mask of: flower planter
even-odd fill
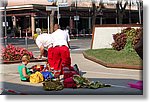
[[[4,64],[10,64],[21,63],[21,60],[9,61],[5,61],[3,59],[1,63]],[[30,59],[30,62],[43,62],[47,60],[47,58],[40,59],[34,58],[35,59]]]
[[[10,63],[17,63],[21,62],[21,60],[22,56],[27,55],[30,57],[31,62],[36,61],[42,61],[44,60],[39,60],[35,58],[34,59],[33,53],[28,51],[27,49],[19,47],[14,46],[10,44],[9,43],[6,47],[2,47],[1,50],[1,59],[2,63],[6,64],[7,62],[7,64]]]

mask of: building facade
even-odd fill
[[[116,6],[117,2],[117,0],[115,0],[112,2],[108,0],[95,0],[95,2],[83,0],[58,0],[46,0],[18,0],[20,1],[14,0],[7,0],[7,5],[6,10],[8,26],[7,27],[7,35],[10,36],[26,36],[26,32],[29,36],[33,36],[34,33],[36,33],[36,28],[40,28],[43,32],[51,33],[53,27],[51,26],[55,23],[59,23],[62,28],[66,28],[66,27],[70,30],[70,34],[91,34],[92,30],[93,24],[114,24],[118,24],[118,17],[117,13],[118,13]],[[123,12],[124,12],[123,17],[122,23],[125,24],[142,23],[143,13],[142,5],[138,7],[138,2],[137,4],[132,2],[130,2],[130,6],[128,2],[128,4]],[[4,17],[4,7],[0,7],[0,9],[2,13],[3,19]],[[95,20],[95,22],[93,23],[94,16],[93,16],[95,11],[96,11]],[[95,8],[94,10],[93,3],[95,3]],[[101,6],[100,3],[104,7],[99,7]],[[122,5],[124,6],[123,2]],[[141,20],[138,19],[140,18]]]

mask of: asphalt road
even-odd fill
[[[30,51],[39,51],[39,50],[36,45],[34,40],[32,38],[28,38],[27,40],[24,38],[8,38],[7,40],[7,44],[11,44],[19,47],[23,47],[28,49]],[[90,49],[91,45],[91,40],[92,42],[91,38],[81,38],[77,39],[71,39],[70,43],[71,47],[71,52],[78,52],[88,49]],[[1,43],[4,47],[5,46],[4,43],[5,45],[4,41],[5,43],[4,39],[1,39]]]

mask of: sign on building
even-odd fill
[[[74,20],[79,20],[79,16],[74,16]]]
[[[55,6],[46,6],[46,11],[50,11],[54,10],[57,11],[57,7]]]
[[[5,27],[5,22],[3,22],[3,27]],[[6,22],[6,26],[8,26],[8,22]]]
[[[68,3],[58,3],[58,6],[61,7],[68,7],[69,6]]]
[[[56,2],[58,0],[46,0],[49,2]]]

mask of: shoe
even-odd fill
[[[79,74],[79,69],[77,64],[76,63],[73,67],[75,71]]]

